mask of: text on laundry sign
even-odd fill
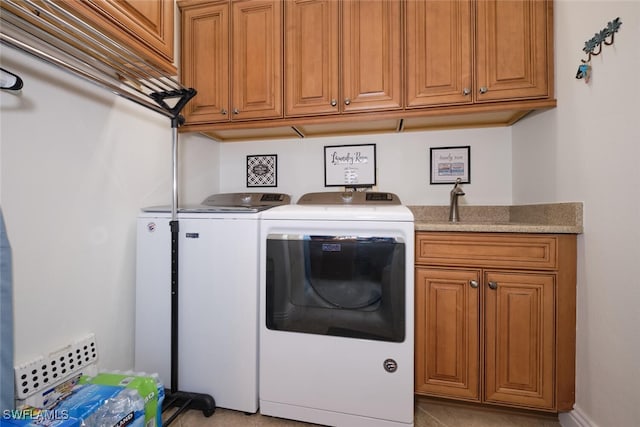
[[[334,151],[331,155],[331,162],[333,165],[346,164],[352,165],[355,164],[361,164],[368,163],[369,160],[367,156],[358,151],[352,153],[348,153],[341,155]]]

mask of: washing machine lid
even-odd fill
[[[302,196],[296,204],[283,205],[267,211],[262,214],[262,218],[268,220],[300,220],[323,221],[377,221],[386,222],[390,221],[413,222],[414,218],[410,209],[400,203],[398,196],[392,193],[366,192],[320,192],[318,193],[308,193]]]
[[[241,193],[225,193],[213,194],[204,199],[200,204],[179,206],[177,210],[178,213],[256,213],[277,206],[288,204],[292,201],[289,195],[281,193],[251,192],[243,192]],[[171,207],[165,205],[161,206],[154,206],[143,208],[142,212],[170,212]]]
[[[291,202],[289,195],[281,193],[255,192],[240,192],[236,193],[225,193],[213,194],[204,199],[201,205],[212,207],[238,207],[261,210],[280,205],[287,204]]]
[[[352,205],[375,206],[383,205],[390,206],[401,204],[399,197],[395,193],[381,192],[362,192],[348,191],[346,192],[320,192],[308,193],[302,196],[297,203],[300,205]]]

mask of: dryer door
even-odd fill
[[[266,314],[266,327],[275,330],[399,342],[405,340],[405,250],[405,243],[397,237],[320,236],[314,235],[272,234],[267,237]]]

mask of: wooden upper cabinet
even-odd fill
[[[320,115],[347,112],[402,109],[402,81],[401,2],[394,0],[358,0],[339,2],[332,0],[294,0],[285,2],[285,82],[285,111],[287,116]]]
[[[407,108],[531,99],[549,98],[553,96],[552,85],[552,2],[545,0],[459,0],[445,1],[414,0],[406,2]]]
[[[181,74],[184,82],[199,92],[185,113],[187,120],[181,131],[199,131],[221,140],[239,140],[277,134],[298,137],[377,131],[381,132],[514,124],[532,110],[556,107],[553,90],[553,0],[177,0],[181,11],[194,14],[182,18],[182,45]],[[229,8],[220,16],[219,7]],[[98,0],[82,0],[83,4]]]
[[[278,0],[245,0],[247,1],[232,1],[232,31],[231,38],[232,72],[231,76],[232,88],[232,120],[275,118],[282,116],[282,90],[283,86],[282,61],[282,43],[283,37],[282,2]]]
[[[181,78],[184,85],[195,88],[198,94],[184,108],[186,123],[190,125],[282,117],[282,2],[278,0],[211,1],[188,0],[178,2],[182,13],[181,64]]]
[[[229,22],[230,8],[228,2],[213,4],[201,4],[190,7],[182,7],[181,72],[182,83],[186,86],[196,88],[198,94],[184,107],[183,114],[187,123],[211,123],[229,121]]]
[[[551,0],[484,0],[477,2],[476,59],[476,98],[478,102],[512,99],[536,98],[553,96],[552,57],[552,33],[553,25]]]
[[[473,102],[472,91],[472,0],[460,0],[458,1],[407,1],[406,6],[406,26],[407,100],[406,104],[408,108],[451,104],[464,104]]]
[[[343,112],[399,109],[402,108],[402,68],[401,2],[394,0],[361,0],[343,2],[342,31],[342,96]]]
[[[337,102],[339,94],[339,54],[338,43],[339,21],[339,3],[334,0],[293,0],[285,2],[285,114],[289,116],[339,113]]]
[[[110,36],[134,50],[144,58],[165,71],[175,74],[174,55],[174,0],[143,1],[129,0],[64,0],[65,8],[78,12],[86,20],[91,22]]]

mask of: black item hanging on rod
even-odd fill
[[[128,100],[165,116],[171,119],[173,163],[172,169],[173,181],[170,228],[171,228],[171,387],[166,393],[162,409],[163,413],[171,408],[178,408],[162,425],[166,427],[187,409],[200,410],[206,418],[212,415],[216,409],[214,397],[206,394],[179,390],[178,353],[178,299],[179,295],[178,268],[179,255],[178,250],[179,224],[177,217],[178,197],[177,173],[178,129],[185,121],[180,112],[196,94],[196,89],[184,87],[176,80],[127,47],[112,40],[52,0],[0,0],[1,9],[0,42],[6,45],[22,51],[84,79]]]
[[[0,89],[17,91],[23,88],[23,82],[21,78],[17,75],[4,69],[5,68],[0,68]]]

